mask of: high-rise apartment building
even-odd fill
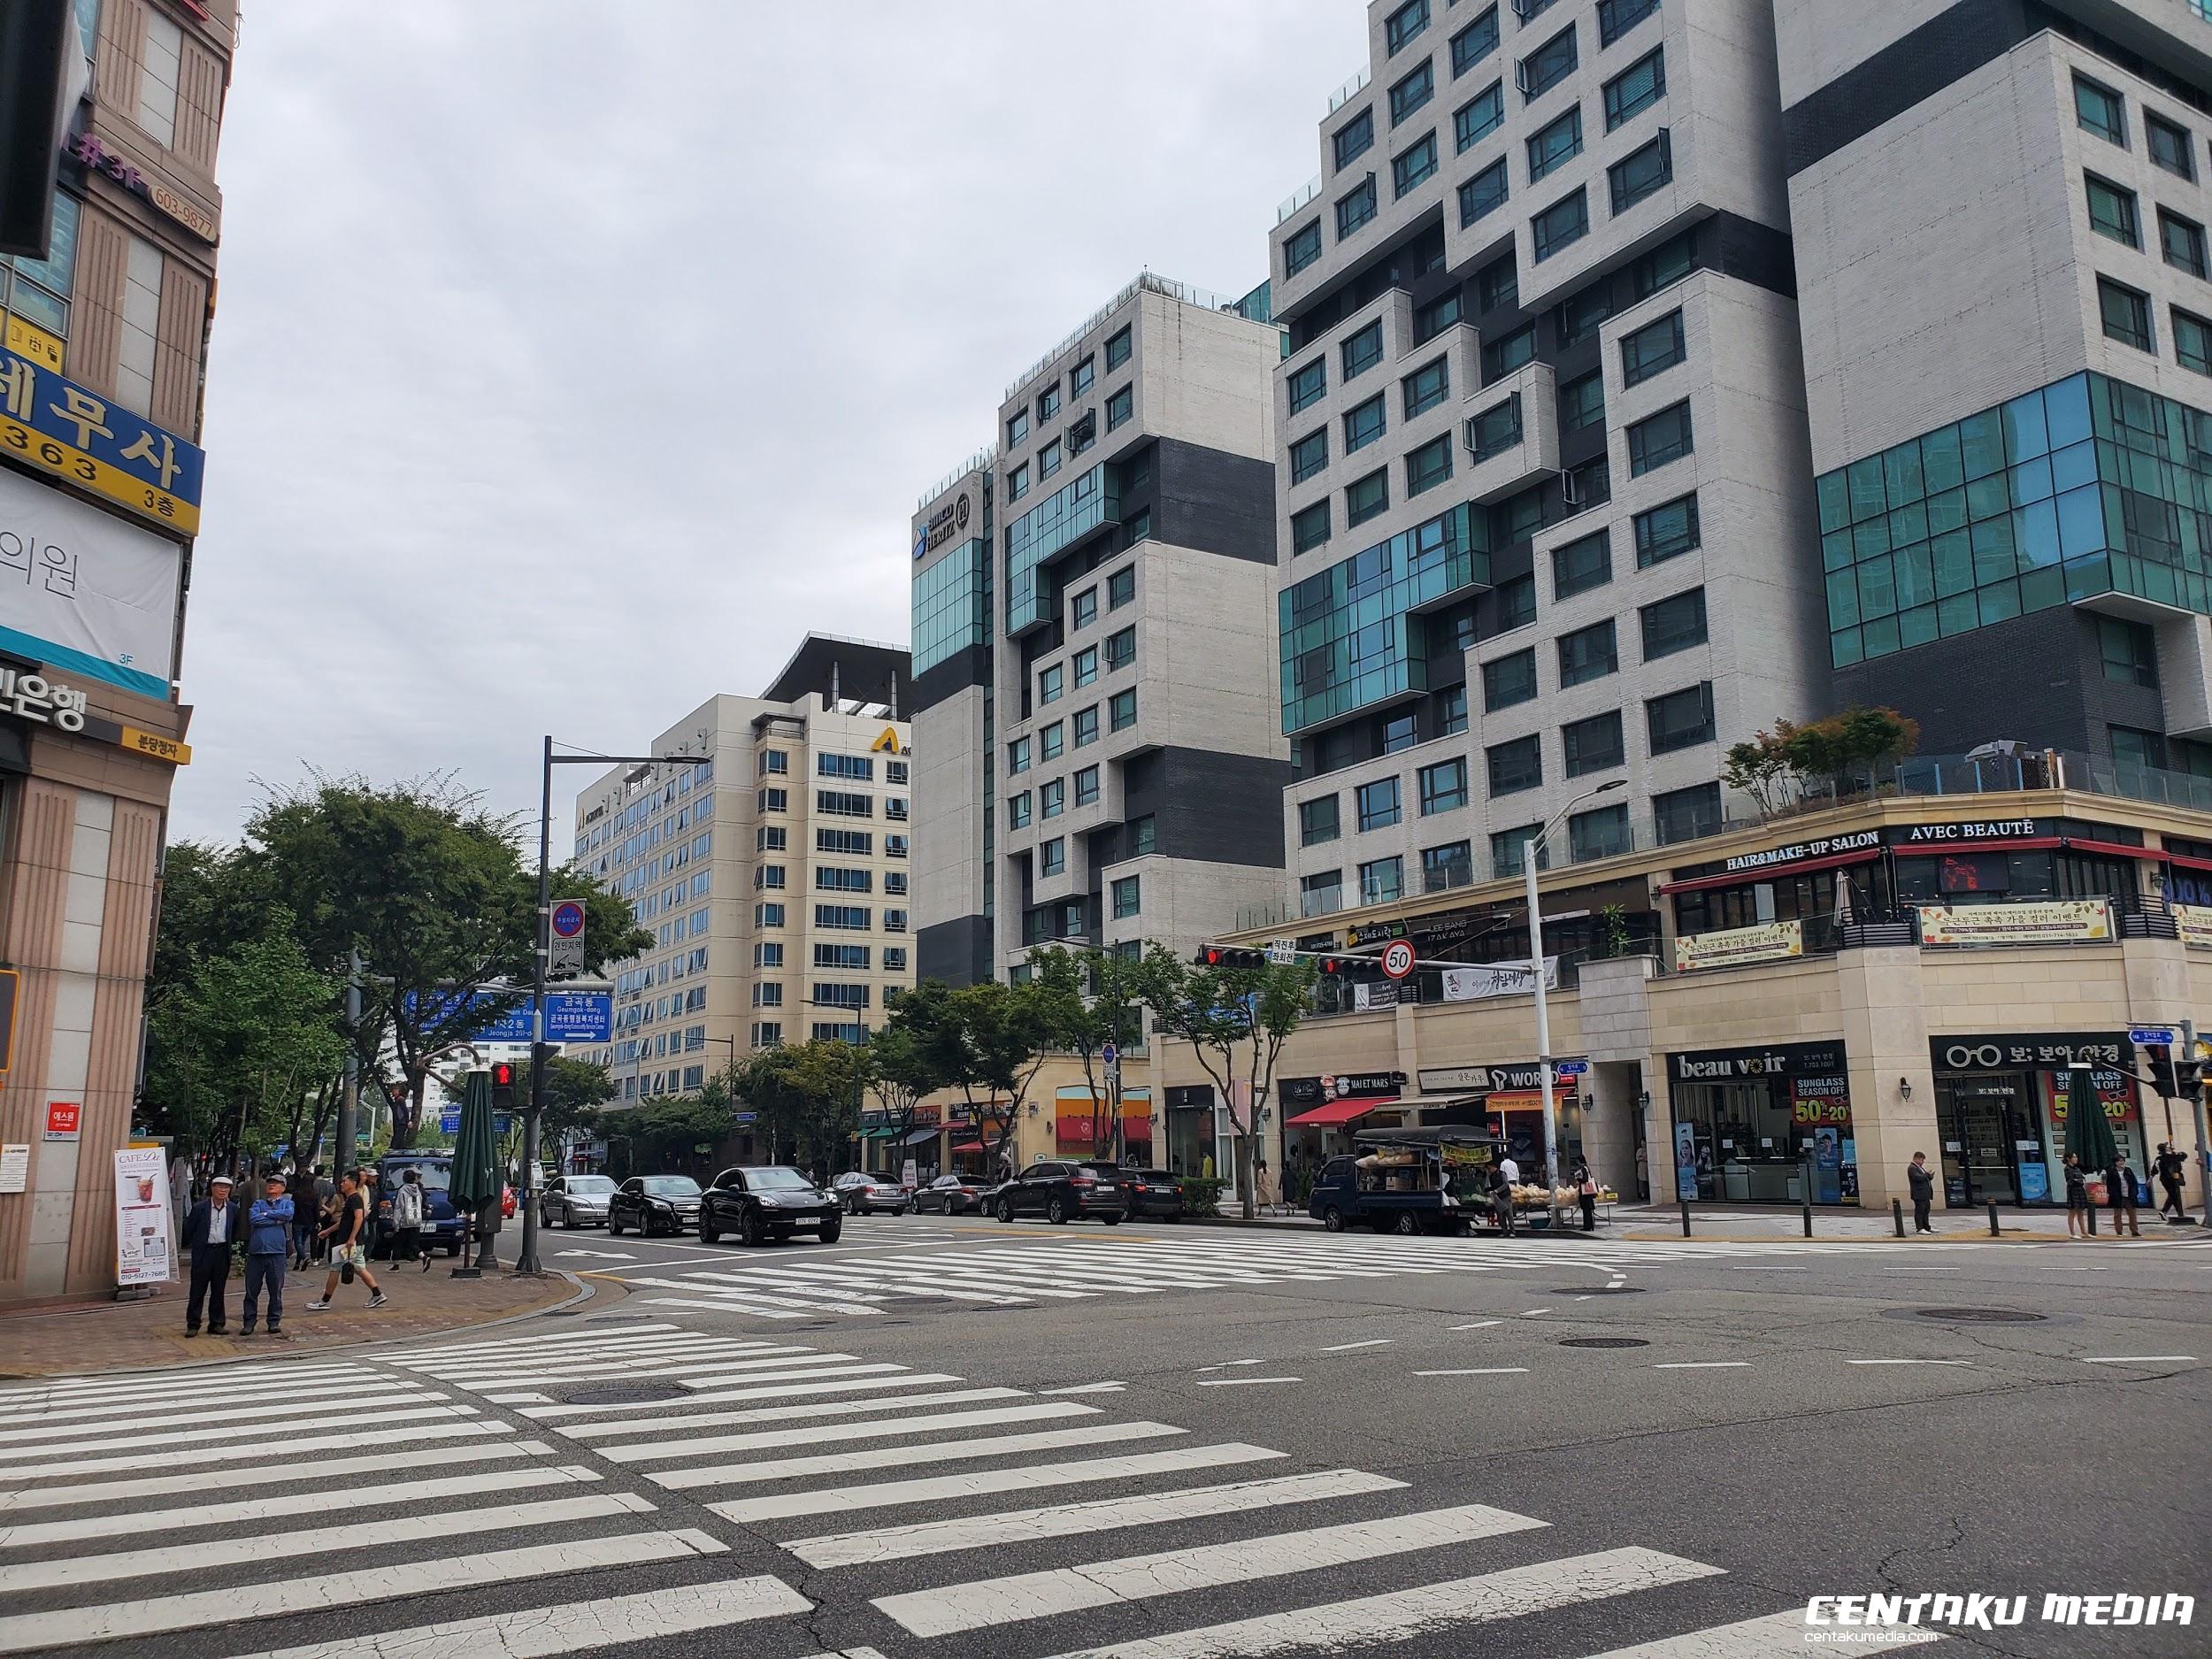
[[[751,1050],[824,1037],[856,1041],[879,1026],[892,996],[914,982],[910,893],[912,797],[908,725],[899,715],[907,690],[909,654],[895,648],[813,634],[759,697],[717,695],[659,735],[649,747],[669,761],[617,768],[588,785],[576,800],[574,861],[632,905],[637,924],[655,935],[649,949],[608,970],[615,984],[615,1041],[588,1055],[613,1071],[622,1102],[690,1092]]]
[[[1727,744],[1775,721],[1823,713],[1830,693],[1770,0],[1378,0],[1369,7],[1371,63],[1333,96],[1319,133],[1322,175],[1284,204],[1271,242],[1275,313],[1290,347],[1276,374],[1282,730],[1294,741],[1297,775],[1285,804],[1295,913],[1316,916],[1517,873],[1526,839],[1555,812],[1601,785],[1615,787],[1571,817],[1553,863],[1709,833],[1723,818],[1719,763]]]
[[[1240,913],[1272,900],[1281,882],[1280,794],[1289,771],[1273,692],[1274,428],[1269,394],[1280,335],[1265,319],[1264,288],[1238,303],[1143,275],[1007,387],[995,446],[923,498],[913,522],[914,671],[921,975],[957,983],[1007,975],[1037,944],[1079,941],[1136,951],[1148,940],[1182,949],[1233,926]]]
[[[1924,749],[1950,752],[1997,737],[2075,751],[2140,778],[2171,770],[2173,798],[2211,803],[2212,749],[2212,8],[2182,0],[1934,0],[1876,8],[1778,0],[1783,142],[1798,267],[1829,651],[1841,693],[1902,707],[1923,721]]]
[[[186,595],[200,515],[202,393],[223,208],[213,172],[235,37],[235,0],[74,0],[74,38],[86,58],[85,95],[68,118],[46,257],[0,256],[0,1000],[12,1018],[12,1043],[0,1046],[0,1141],[27,1153],[0,1187],[0,1300],[90,1293],[116,1284],[118,1217],[111,1154],[129,1141],[140,1071],[144,990],[172,780],[189,757],[180,681]]]

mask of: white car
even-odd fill
[[[558,1225],[572,1228],[588,1225],[605,1225],[609,1202],[616,1190],[616,1182],[605,1175],[581,1174],[553,1177],[547,1180],[541,1193],[541,1225],[549,1227]]]
[[[914,1195],[895,1179],[858,1171],[849,1171],[836,1178],[830,1186],[847,1214],[905,1213],[913,1206]]]

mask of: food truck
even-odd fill
[[[1490,1214],[1485,1187],[1490,1168],[1502,1153],[1503,1141],[1481,1128],[1448,1126],[1365,1131],[1355,1135],[1355,1152],[1331,1158],[1317,1175],[1308,1204],[1309,1213],[1333,1233],[1360,1225],[1402,1234],[1468,1233],[1478,1222],[1487,1223]]]

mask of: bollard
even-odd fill
[[[1987,1205],[1990,1233],[1993,1238],[2000,1237],[2001,1233],[1998,1208],[1996,1203],[1993,1202]]]
[[[1893,1216],[1896,1236],[1901,1239],[1906,1236],[1905,1226],[1901,1200],[1893,1198]]]
[[[1686,1239],[1691,1237],[1691,1211],[1688,1199],[1683,1198],[1679,1200],[1682,1234]]]
[[[1801,1192],[1803,1234],[1806,1239],[1813,1238],[1813,1221],[1811,1194],[1813,1189],[1814,1166],[1812,1158],[1809,1156],[1801,1161]]]
[[[1808,1239],[1813,1238],[1813,1210],[1809,1197],[1802,1202],[1802,1224],[1803,1236]]]
[[[2097,1235],[2097,1206],[2093,1202],[2086,1206],[2085,1212],[2087,1223],[2087,1230],[2089,1236],[2093,1237]]]

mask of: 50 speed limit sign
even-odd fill
[[[1380,963],[1383,972],[1393,979],[1402,980],[1411,974],[1416,965],[1416,956],[1413,947],[1406,941],[1395,941],[1387,945],[1381,955]]]

